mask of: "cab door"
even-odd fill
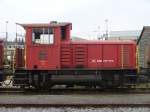
[[[60,45],[58,45],[58,41],[55,41],[58,39],[54,39],[59,36],[58,34],[58,30],[60,29],[55,28],[41,27],[39,28],[32,28],[32,32],[31,39],[32,37],[31,44],[27,44],[26,49],[26,65],[27,69],[34,70],[32,69],[41,70],[54,70],[60,68],[60,57],[59,59],[60,53]],[[29,38],[28,36],[27,38]]]

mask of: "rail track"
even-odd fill
[[[115,108],[126,107],[135,108],[146,107],[150,108],[150,104],[115,104],[111,103],[113,104],[0,104],[0,107],[11,108],[9,107],[13,108],[17,107],[30,108],[34,108],[32,107],[37,108],[44,108],[55,107],[59,108],[60,107],[64,107],[62,108],[66,107],[79,108],[90,108],[88,107],[97,108],[106,108],[104,107],[111,108]]]
[[[54,94],[52,95],[57,94],[55,95],[60,94],[150,94],[150,88],[121,88],[111,89],[107,88],[109,89],[105,89],[89,88],[55,88],[47,90],[43,89],[38,89],[30,88],[24,89],[17,87],[10,87],[4,88],[5,87],[1,88],[0,89],[0,94],[36,94],[40,95],[45,94]]]
[[[44,90],[38,91],[34,89],[28,89],[22,90],[19,88],[0,88],[0,107],[28,107],[34,107],[38,108],[49,107],[69,107],[80,108],[80,107],[84,108],[89,107],[100,108],[107,107],[111,108],[124,107],[150,107],[149,98],[150,88],[135,88],[137,89],[129,88],[107,89],[108,90],[89,88],[91,89],[83,88],[54,88],[48,91]],[[144,100],[139,97],[145,97]],[[135,102],[135,95],[137,99]],[[133,95],[133,99],[132,101],[132,97]],[[129,97],[129,102],[128,100]]]

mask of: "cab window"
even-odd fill
[[[66,28],[67,27],[63,26],[61,28],[61,40],[65,40],[66,38]]]
[[[32,33],[32,40],[33,44],[54,44],[54,29],[52,28],[33,28]]]

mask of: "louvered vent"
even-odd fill
[[[80,68],[81,68],[85,67],[86,63],[86,54],[87,50],[86,52],[86,46],[84,45],[77,45],[75,48],[74,53],[75,58],[74,56],[74,58],[75,62],[74,60],[75,64],[75,67]]]
[[[72,56],[71,58],[72,52],[70,45],[63,45],[61,48],[61,67],[64,68],[69,68],[71,66],[72,60]]]

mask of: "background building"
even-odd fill
[[[141,30],[132,30],[128,31],[111,31],[109,34],[109,38],[107,39],[112,40],[137,40],[139,37],[141,33]]]
[[[139,59],[140,61],[139,66],[142,68],[146,68],[150,67],[150,26],[144,26],[139,38],[137,41],[139,55]]]
[[[73,41],[81,41],[86,40],[88,39],[84,39],[80,37],[72,36],[71,39]]]

